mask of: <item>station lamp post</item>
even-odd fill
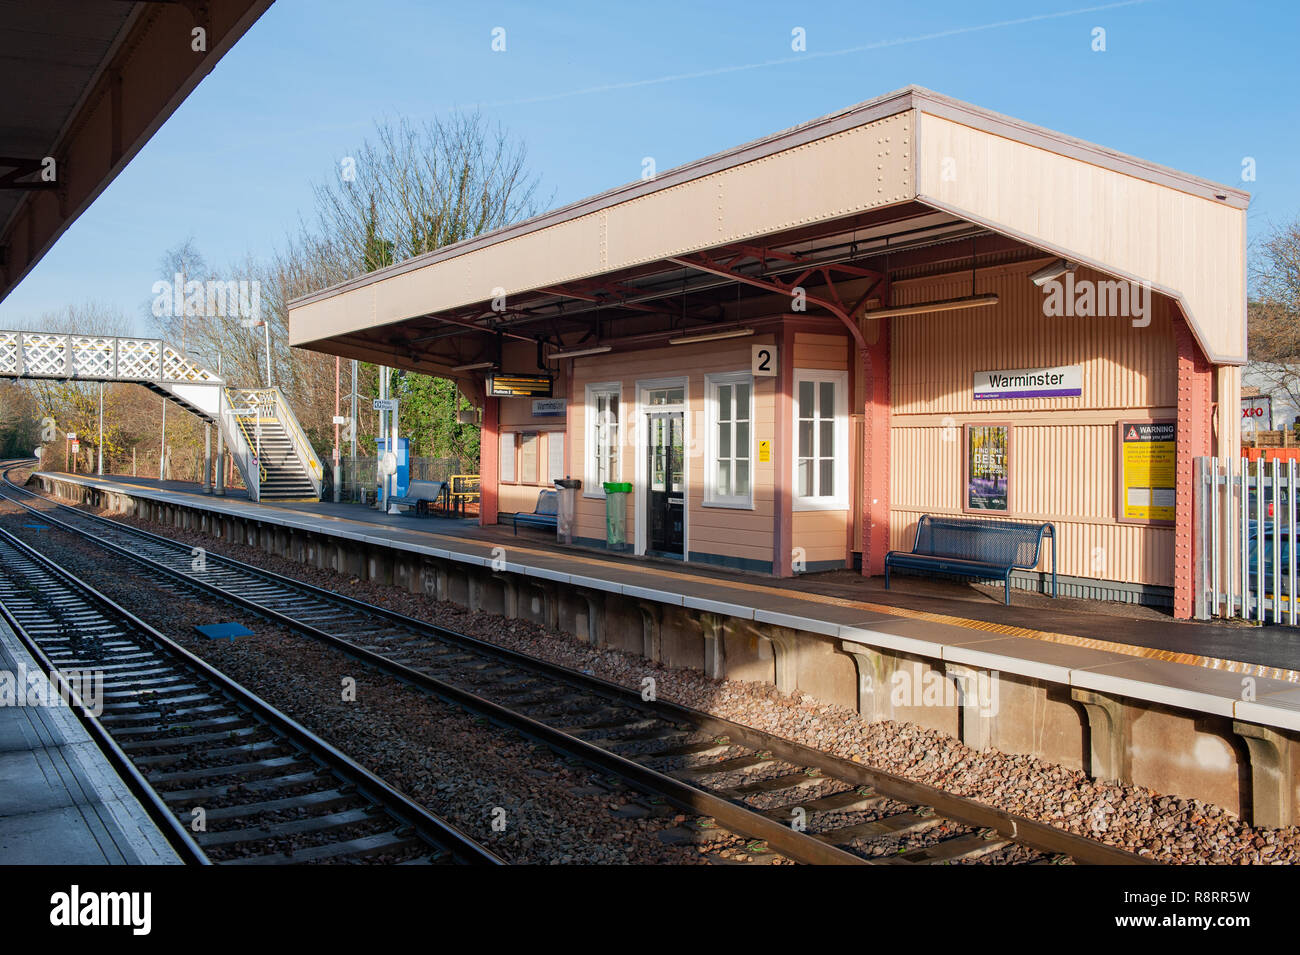
[[[269,333],[269,320],[252,318],[247,318],[242,321],[243,326],[250,329],[260,328],[264,329],[264,344],[266,352],[266,388],[273,387],[272,368],[272,357]]]

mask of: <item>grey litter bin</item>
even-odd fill
[[[607,548],[613,551],[626,551],[628,547],[626,537],[626,498],[633,488],[630,482],[605,482],[603,486],[606,493],[606,512]]]
[[[577,479],[566,478],[553,481],[557,491],[558,504],[557,509],[557,540],[562,543],[571,544],[573,540],[574,517],[576,510],[576,500],[577,492],[581,487],[581,480]]]

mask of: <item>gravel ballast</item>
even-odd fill
[[[87,507],[86,510],[375,604],[634,689],[646,675],[654,677],[658,696],[889,772],[1168,863],[1292,864],[1300,860],[1300,826],[1275,829],[1250,826],[1230,811],[1198,800],[1162,794],[1147,788],[1090,779],[1085,773],[1027,756],[971,749],[948,735],[913,724],[891,721],[865,723],[853,710],[824,703],[804,694],[781,694],[771,684],[708,679],[698,671],[663,666],[622,651],[588,645],[562,632],[550,631],[529,622],[480,613],[402,589],[292,562],[247,546],[168,526],[126,518]]]

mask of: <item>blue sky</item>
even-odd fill
[[[1251,237],[1300,214],[1300,113],[1296,103],[1300,3],[1278,1],[1230,4],[1184,0],[1099,4],[1052,0],[1016,2],[821,2],[804,8],[787,3],[437,3],[410,0],[278,0],[0,308],[0,327],[29,323],[45,312],[94,300],[133,315],[141,331],[161,253],[190,236],[216,268],[273,249],[311,213],[313,183],[332,176],[381,117],[425,118],[475,106],[523,140],[546,197],[563,204],[640,177],[642,157],[653,156],[659,171],[913,83],[1082,138],[1252,192]],[[1241,182],[1243,157],[1255,158],[1257,181]],[[791,51],[791,30],[806,30],[807,52]],[[505,28],[506,52],[491,51],[493,28]],[[1093,28],[1106,29],[1106,52],[1092,51]]]

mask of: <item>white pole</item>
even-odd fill
[[[396,409],[389,413],[389,424],[390,428],[389,447],[393,451],[395,464],[397,460],[396,452],[398,441],[398,419],[399,413]],[[390,497],[396,496],[397,484],[396,466],[391,477],[391,486]],[[389,513],[399,513],[399,509],[394,504]]]
[[[225,458],[224,437],[225,411],[224,406],[225,386],[222,368],[223,363],[220,351],[218,356],[218,376],[223,378],[218,390],[217,441],[217,451],[215,463],[215,496],[224,496],[225,490]]]
[[[98,462],[97,465],[97,475],[103,476],[103,409],[104,384],[101,380],[99,384],[98,434],[97,451]]]
[[[263,324],[265,336],[267,388],[273,387],[272,372],[272,363],[271,348],[269,332],[269,320],[265,320]]]
[[[165,462],[166,437],[165,433],[166,423],[166,416],[167,398],[162,398],[162,424],[160,444],[159,481],[165,480],[164,466]]]
[[[377,459],[377,471],[380,478],[377,503],[382,511],[387,509],[387,477],[382,472],[383,455],[379,455]],[[387,367],[381,365],[378,369],[379,377],[378,388],[380,400],[386,400],[388,396],[388,382]],[[381,409],[378,416],[377,436],[383,438],[385,447],[387,446],[387,419],[386,412]]]

